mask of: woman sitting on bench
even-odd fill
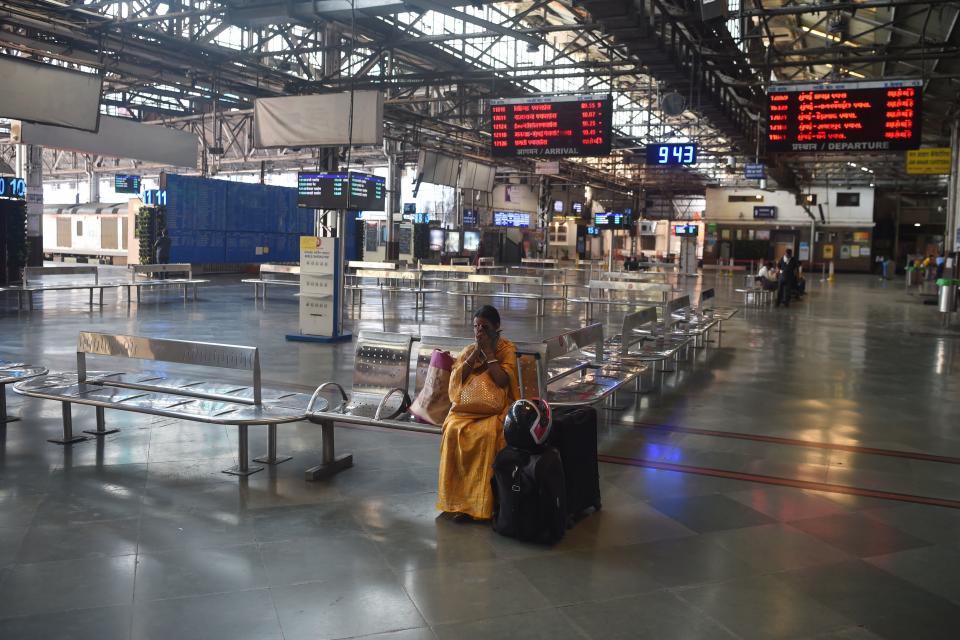
[[[500,315],[494,307],[485,305],[474,313],[473,324],[476,342],[463,350],[455,361],[450,377],[449,392],[452,407],[443,424],[440,458],[437,509],[457,514],[457,520],[488,519],[492,517],[493,497],[491,485],[492,465],[495,456],[504,447],[503,424],[506,413],[513,402],[520,397],[517,370],[516,348],[513,343],[500,337]]]

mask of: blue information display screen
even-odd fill
[[[26,182],[21,178],[6,176],[0,176],[0,198],[21,200],[25,199],[26,193]]]
[[[374,175],[354,172],[344,173],[328,173],[298,172],[298,206],[303,208],[322,209],[348,209],[360,211],[385,211],[385,178]]]
[[[674,236],[698,236],[698,226],[695,224],[681,224],[679,225],[674,225]]]
[[[350,191],[348,208],[356,210],[371,211],[385,211],[385,178],[376,175],[350,172]]]
[[[299,207],[317,209],[347,209],[349,205],[349,177],[347,173],[313,173],[299,172],[298,177],[298,198],[297,202]]]
[[[647,145],[646,156],[647,165],[694,165],[697,161],[697,145],[690,143],[668,143],[664,144]]]
[[[139,194],[141,190],[141,176],[137,175],[119,174],[115,175],[114,191],[118,193]]]
[[[467,226],[476,226],[478,223],[478,215],[477,210],[473,209],[463,209],[463,224]]]
[[[495,226],[510,227],[530,227],[530,214],[526,213],[499,211],[495,211],[493,215],[493,221]]]
[[[594,213],[594,226],[603,229],[620,229],[629,227],[631,223],[631,215],[621,212],[606,212],[604,213]]]

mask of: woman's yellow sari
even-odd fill
[[[463,350],[455,362],[450,376],[449,393],[453,406],[443,424],[440,458],[437,508],[447,512],[464,513],[476,519],[488,519],[492,517],[493,503],[491,480],[494,457],[505,445],[503,434],[503,422],[509,407],[519,396],[516,349],[512,342],[500,338],[495,356],[510,380],[504,405],[497,415],[478,415],[460,412],[455,408],[464,388],[475,375],[489,376],[488,372],[470,375],[465,382],[461,382],[464,365],[477,348],[475,344]]]

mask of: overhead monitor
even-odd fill
[[[463,231],[463,250],[469,252],[475,252],[479,250],[480,240],[481,236],[479,231]]]
[[[476,226],[478,223],[478,213],[476,209],[463,209],[463,224],[466,226]]]
[[[694,237],[698,236],[698,225],[694,224],[679,224],[674,226],[674,235],[681,237]]]
[[[594,213],[594,226],[603,229],[621,229],[629,226],[629,217],[622,212],[604,212],[604,213]]]
[[[416,203],[403,203],[403,209],[402,214],[413,215],[416,213]]]
[[[431,222],[431,217],[429,213],[415,213],[414,216],[414,224],[427,224]]]
[[[350,172],[350,187],[349,208],[354,210],[375,211],[385,211],[385,177],[356,172]]]
[[[429,237],[429,247],[431,251],[441,251],[444,246],[444,231],[441,229],[431,229]]]
[[[670,165],[693,165],[697,163],[697,156],[698,148],[696,144],[688,143],[666,143],[648,145],[646,151],[646,162],[648,166],[653,165],[659,165],[663,166]]]
[[[592,235],[594,236],[599,235],[600,231],[601,230],[597,227],[593,226],[589,226],[585,229],[588,235]]]
[[[444,251],[447,253],[458,253],[460,249],[461,232],[457,231],[447,231],[444,244]]]
[[[610,154],[612,134],[612,98],[610,94],[589,94],[585,95],[550,96],[491,100],[491,117],[492,157],[551,157],[580,156],[605,156]]]
[[[766,140],[767,150],[775,152],[842,152],[849,153],[914,149],[920,147],[922,112],[922,80],[913,80],[771,85],[767,93],[768,123]]]
[[[571,212],[577,215],[582,215],[584,207],[584,203],[579,201],[572,201],[570,206]]]
[[[320,209],[349,209],[349,177],[347,173],[298,172],[298,206],[303,208]]]
[[[557,214],[563,214],[565,208],[563,200],[554,200],[552,204],[552,211]]]
[[[493,215],[493,222],[495,226],[525,228],[530,226],[530,214],[526,213],[502,211],[495,211]]]
[[[115,174],[114,190],[116,193],[139,194],[141,190],[141,176],[128,174]]]

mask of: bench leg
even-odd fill
[[[89,289],[89,305],[92,309],[93,303],[93,288]]]
[[[194,283],[193,286],[193,301],[197,301],[198,299],[198,284]]]
[[[326,421],[321,424],[322,436],[322,464],[305,470],[305,479],[309,481],[325,479],[332,476],[341,471],[353,466],[352,454],[344,454],[336,456],[335,449],[334,426],[332,421]]]
[[[270,465],[280,464],[293,458],[290,456],[277,454],[277,424],[268,425],[268,454],[254,458],[254,461]]]
[[[85,430],[82,432],[92,435],[101,437],[121,431],[117,428],[109,429],[106,428],[105,419],[105,407],[95,407],[96,417],[96,423],[97,427],[96,430]]]
[[[32,291],[31,292],[27,292],[28,306],[29,310],[32,311],[34,310],[34,295]]]
[[[248,425],[238,425],[238,460],[239,464],[235,467],[223,470],[223,473],[240,476],[248,476],[254,473],[261,471],[264,467],[254,466],[249,466],[248,461]]]
[[[104,301],[103,303],[104,295],[104,289],[100,287],[99,292],[99,306],[102,307],[104,306]]]
[[[8,416],[7,412],[6,395],[6,384],[0,384],[0,425],[21,420],[19,419],[21,418]]]
[[[63,439],[49,439],[48,442],[63,445],[68,445],[73,443],[87,440],[87,436],[74,436],[72,430],[72,420],[71,403],[67,402],[62,402]]]

